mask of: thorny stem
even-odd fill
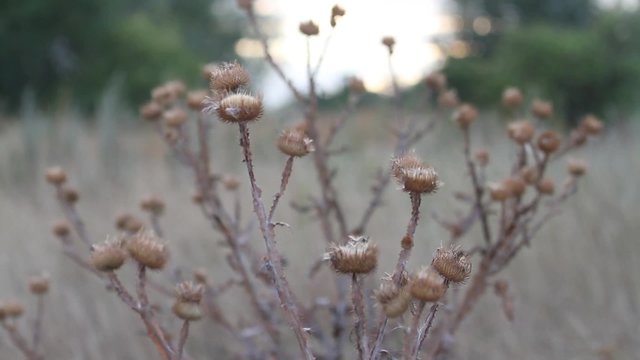
[[[426,305],[426,301],[419,301],[418,305],[413,317],[409,332],[405,337],[404,345],[403,350],[404,360],[410,360],[414,352],[414,342],[418,335],[418,330],[419,326],[420,318],[424,309]]]
[[[483,201],[484,190],[483,185],[480,181],[474,164],[471,158],[470,147],[470,139],[469,126],[463,128],[464,144],[464,153],[468,171],[471,177],[474,190],[475,204],[475,208],[479,215],[481,221],[484,240],[487,245],[491,243],[491,234],[487,214],[487,210],[484,206]]]
[[[357,274],[353,272],[352,277],[352,300],[354,311],[354,326],[356,337],[356,344],[359,356],[358,357],[359,360],[365,360],[365,355],[369,353],[368,347],[367,330],[365,312],[365,307],[363,299],[362,286]]]
[[[189,332],[189,321],[185,320],[181,328],[180,333],[179,340],[176,352],[175,353],[174,360],[182,360],[182,356],[184,348]]]
[[[315,359],[307,343],[307,338],[305,333],[294,302],[288,282],[284,273],[281,261],[281,257],[277,250],[273,225],[268,222],[267,216],[262,198],[262,190],[258,187],[254,172],[250,141],[250,133],[246,123],[239,123],[240,139],[240,145],[242,146],[244,158],[251,186],[251,192],[253,200],[254,211],[258,219],[267,252],[267,266],[273,276],[273,282],[288,322],[295,334],[301,351],[305,359]]]
[[[44,312],[44,295],[37,295],[37,301],[36,316],[33,327],[33,335],[32,350],[37,353],[41,338],[42,334],[42,324]]]

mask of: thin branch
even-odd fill
[[[418,338],[418,331],[420,318],[424,309],[426,305],[426,301],[419,301],[417,308],[414,314],[410,328],[409,333],[405,335],[404,347],[403,348],[403,356],[405,360],[409,360],[413,357],[416,341]]]
[[[268,216],[268,220],[270,224],[272,222],[275,211],[280,199],[283,195],[285,191],[292,172],[293,163],[295,158],[291,155],[287,160],[287,161],[283,170],[281,178],[281,182],[279,191],[274,195],[272,204]]]
[[[37,302],[36,315],[33,327],[33,333],[32,350],[37,354],[38,350],[42,336],[42,324],[44,313],[44,296],[41,294],[37,296]]]
[[[184,348],[189,332],[189,321],[185,320],[181,328],[180,333],[177,349],[175,353],[174,360],[182,360],[182,356]]]
[[[358,275],[354,273],[352,276],[352,302],[354,310],[354,328],[356,336],[356,345],[358,352],[358,360],[365,360],[365,354],[369,353],[368,347],[367,330],[365,312],[365,307],[363,299],[362,285],[358,278]]]
[[[468,126],[463,128],[464,144],[464,153],[468,171],[471,177],[474,190],[475,204],[476,211],[478,212],[482,226],[483,236],[486,244],[490,244],[492,238],[487,214],[487,210],[484,206],[483,202],[484,188],[482,183],[480,183],[476,168],[471,158],[470,147],[470,135]]]

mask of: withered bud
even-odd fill
[[[24,306],[20,301],[16,300],[10,300],[5,302],[0,305],[0,313],[2,314],[2,318],[6,317],[11,318],[18,318],[23,315],[25,310]]]
[[[462,128],[467,128],[470,124],[474,122],[478,116],[478,110],[473,105],[465,103],[459,106],[457,110],[454,112],[453,117],[454,121]]]
[[[481,149],[477,149],[474,153],[474,157],[477,163],[481,166],[487,166],[490,160],[490,155],[487,149],[483,148],[479,148]]]
[[[125,213],[117,216],[115,222],[116,228],[119,230],[125,231],[133,233],[142,230],[144,227],[144,223],[136,217],[130,214]]]
[[[127,242],[127,249],[131,257],[141,264],[152,270],[160,270],[166,265],[169,255],[167,246],[163,243],[151,232],[142,232],[142,231],[130,237]]]
[[[330,23],[332,27],[335,27],[337,22],[337,18],[345,15],[345,10],[341,7],[338,5],[334,5],[332,8],[331,12],[331,16]]]
[[[520,170],[520,176],[526,183],[530,185],[535,184],[538,180],[539,176],[539,172],[536,166],[527,166]]]
[[[317,24],[315,24],[312,20],[308,20],[310,21],[303,22],[299,24],[299,31],[303,34],[307,36],[314,36],[319,34],[319,28]]]
[[[253,4],[254,0],[237,0],[237,3],[238,7],[247,11],[252,9]]]
[[[361,93],[365,93],[366,92],[366,88],[363,81],[360,79],[356,77],[351,77],[349,80],[349,87],[351,92],[359,94]]]
[[[315,150],[313,144],[313,140],[307,137],[304,131],[296,128],[289,128],[284,130],[278,138],[277,143],[278,149],[283,153],[289,156],[300,157],[304,156]]]
[[[494,201],[498,202],[502,202],[508,199],[511,195],[509,191],[503,183],[491,183],[487,185],[489,186],[488,187],[491,199]]]
[[[63,220],[61,220],[53,224],[52,229],[53,234],[58,237],[62,239],[66,238],[70,233],[71,229],[70,226],[67,221]]]
[[[140,201],[140,206],[142,210],[147,211],[156,215],[160,215],[164,211],[165,205],[163,200],[155,196],[149,196]]]
[[[439,93],[446,90],[447,84],[447,79],[443,73],[438,71],[430,73],[425,79],[425,84],[433,91]]]
[[[346,245],[332,245],[324,257],[325,260],[329,260],[333,269],[340,273],[354,273],[365,274],[371,272],[377,266],[378,250],[377,245],[370,243],[367,237],[354,237],[352,235]]]
[[[175,108],[168,110],[163,113],[164,124],[170,127],[176,128],[182,126],[187,121],[188,117],[187,113],[183,109],[179,108]]]
[[[527,120],[519,120],[510,123],[507,128],[509,137],[517,143],[521,145],[528,143],[533,137],[535,133],[535,128],[532,123]]]
[[[558,150],[561,144],[562,140],[559,134],[552,130],[546,130],[538,136],[537,143],[538,148],[544,153],[548,155],[553,153]]]
[[[411,301],[411,295],[407,286],[398,286],[391,281],[384,281],[375,293],[376,300],[382,307],[383,312],[387,317],[394,318],[403,314],[407,309]]]
[[[583,129],[579,128],[571,131],[570,137],[571,143],[574,146],[580,146],[584,144],[587,140],[587,134]]]
[[[577,177],[583,176],[586,172],[587,168],[587,162],[581,159],[569,159],[567,163],[567,167],[568,171],[572,176]]]
[[[171,87],[166,84],[155,87],[151,92],[151,97],[154,102],[161,106],[165,106],[171,103],[176,99],[176,95]]]
[[[460,101],[458,97],[457,92],[455,89],[451,89],[443,92],[438,96],[438,103],[441,107],[449,109],[453,109],[459,105]]]
[[[198,269],[194,269],[193,274],[195,283],[204,284],[206,285],[208,282],[208,276],[207,272],[205,268],[196,268]]]
[[[432,167],[425,164],[420,160],[414,152],[407,152],[397,157],[392,160],[391,172],[398,182],[402,186],[404,191],[418,193],[435,193],[443,184],[439,179],[437,172]]]
[[[174,98],[177,98],[185,94],[186,90],[186,86],[183,81],[177,80],[171,80],[173,81],[168,81],[165,85],[172,94],[173,94]]]
[[[431,265],[439,274],[447,280],[454,283],[460,283],[465,281],[470,275],[472,267],[472,264],[470,260],[463,251],[457,248],[441,248],[436,249]]]
[[[548,178],[542,178],[536,185],[537,190],[542,194],[547,195],[553,195],[554,191],[555,191],[555,186],[553,180],[552,180]]]
[[[210,87],[212,92],[234,92],[248,84],[250,80],[250,76],[247,70],[243,66],[236,62],[231,63],[224,63],[214,67],[210,75]]]
[[[440,299],[443,295],[446,289],[445,280],[438,272],[430,267],[423,267],[420,271],[413,275],[410,280],[409,285],[411,295],[416,299],[429,302],[434,302]]]
[[[203,315],[203,312],[200,305],[204,291],[204,286],[201,284],[196,284],[190,281],[186,281],[179,284],[176,288],[177,298],[175,303],[172,308],[175,315],[184,320],[189,321],[195,321],[201,319]]]
[[[121,239],[108,239],[101,243],[92,245],[91,249],[90,262],[93,267],[98,271],[107,272],[113,271],[119,269],[124,263],[127,258],[127,254],[124,248],[124,241]]]
[[[216,109],[218,116],[222,121],[232,123],[250,122],[259,119],[263,112],[262,98],[253,96],[246,94],[231,94],[220,101]]]
[[[531,111],[533,115],[540,119],[548,119],[552,117],[554,113],[553,105],[551,102],[539,100],[534,100],[531,106]]]
[[[48,168],[45,173],[45,175],[46,181],[53,185],[60,185],[66,182],[67,178],[67,176],[65,172],[61,167],[57,166],[53,166],[53,167]]]
[[[190,91],[187,95],[187,104],[189,108],[195,111],[201,111],[204,107],[204,103],[207,96],[207,90],[196,90],[194,91]]]
[[[508,192],[512,197],[521,197],[526,190],[526,182],[519,176],[512,176],[503,180],[503,185]]]
[[[580,129],[588,135],[596,135],[600,134],[604,126],[602,122],[595,116],[590,113],[582,118],[580,125]]]
[[[504,90],[502,97],[502,102],[504,106],[510,109],[516,109],[521,106],[523,100],[523,96],[521,92],[518,88],[514,87],[509,87]]]
[[[42,295],[47,293],[49,289],[50,279],[48,274],[40,274],[42,275],[32,276],[29,280],[29,289],[32,294],[37,295]]]
[[[386,36],[382,38],[382,44],[388,48],[389,54],[392,54],[394,49],[395,43],[396,43],[394,37],[390,36]]]
[[[140,107],[140,114],[144,120],[151,121],[155,121],[161,118],[163,111],[163,107],[154,101],[152,101]]]
[[[223,186],[224,186],[226,190],[230,191],[234,191],[238,189],[241,183],[239,179],[235,176],[230,174],[225,174],[222,179]]]
[[[73,188],[69,187],[66,187],[62,189],[62,195],[65,201],[70,204],[75,204],[79,199],[79,194],[77,190]]]

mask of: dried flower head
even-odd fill
[[[529,142],[533,137],[535,133],[535,128],[532,123],[527,120],[519,120],[510,123],[507,128],[509,137],[517,143],[521,145]]]
[[[583,176],[586,172],[587,168],[587,162],[581,159],[569,159],[567,163],[567,167],[568,171],[572,176],[577,177]]]
[[[548,178],[544,178],[539,181],[536,185],[537,190],[542,194],[547,195],[553,195],[555,188],[554,181]]]
[[[538,100],[534,100],[531,106],[531,111],[533,115],[540,119],[548,119],[552,117],[554,112],[553,105],[552,103],[548,101]]]
[[[37,295],[42,295],[47,293],[49,289],[50,282],[50,278],[48,274],[43,273],[42,275],[32,276],[29,280],[29,289],[32,294]]]
[[[103,243],[92,245],[91,249],[90,262],[93,267],[98,271],[107,272],[113,271],[119,269],[124,263],[127,258],[127,254],[124,248],[124,241],[121,239],[114,239],[106,239]]]
[[[303,34],[307,36],[314,36],[319,34],[319,28],[317,24],[315,24],[312,20],[308,20],[310,21],[303,22],[299,24],[299,31]]]
[[[57,166],[53,166],[53,167],[48,168],[45,173],[45,177],[47,181],[48,182],[53,185],[60,185],[66,182],[67,178],[67,176],[65,172],[61,167]]]
[[[382,307],[384,314],[388,317],[392,318],[400,316],[407,310],[411,301],[411,295],[407,285],[398,286],[390,280],[386,280],[381,283],[379,288],[375,293],[375,297],[377,301]]]
[[[214,67],[210,74],[210,85],[211,91],[215,93],[219,92],[223,93],[234,92],[248,84],[250,80],[250,76],[247,70],[243,66],[236,62],[231,63],[224,63]]]
[[[425,79],[425,84],[433,91],[439,93],[445,90],[447,86],[447,80],[446,76],[442,73],[438,71],[430,73]]]
[[[391,170],[392,174],[403,187],[404,191],[416,193],[435,193],[443,184],[439,179],[437,172],[432,167],[425,164],[416,156],[414,152],[408,152],[393,159]]]
[[[232,94],[222,99],[217,105],[215,109],[220,119],[225,122],[236,123],[255,121],[262,115],[263,109],[262,100],[261,98],[246,94]]]
[[[225,174],[222,179],[223,186],[224,186],[226,190],[230,191],[234,191],[238,189],[241,183],[239,178],[233,175],[229,174]]]
[[[502,181],[503,186],[512,197],[521,197],[526,190],[526,183],[521,176],[512,176],[507,178]]]
[[[300,157],[304,156],[315,150],[312,139],[308,138],[303,130],[293,127],[284,130],[278,138],[277,143],[278,149],[285,154],[289,156]]]
[[[62,239],[67,238],[70,233],[71,229],[69,223],[65,220],[61,220],[53,224],[52,229],[51,229],[54,235]]]
[[[171,80],[173,81],[169,81],[164,85],[173,96],[173,97],[177,99],[179,97],[185,94],[186,90],[186,85],[180,80]]]
[[[371,272],[377,266],[378,250],[377,245],[369,242],[368,238],[364,237],[355,237],[351,236],[346,245],[334,245],[330,247],[324,258],[330,262],[334,270],[340,273],[356,273],[365,274]]]
[[[538,148],[544,153],[548,155],[553,153],[558,150],[561,144],[562,139],[558,133],[554,131],[550,130],[546,130],[538,136],[537,143]]]
[[[330,23],[332,27],[335,27],[337,22],[337,18],[345,15],[345,10],[341,7],[338,5],[334,5],[332,8],[331,12],[331,16]]]
[[[159,270],[163,268],[167,262],[169,255],[167,246],[163,243],[151,232],[142,231],[129,238],[126,244],[127,249],[131,257],[141,264],[152,270]]]
[[[194,281],[200,284],[202,284],[206,285],[208,282],[208,276],[207,272],[205,268],[196,268],[198,269],[194,269],[193,273],[194,277]]]
[[[458,97],[457,92],[455,89],[451,89],[443,92],[438,96],[438,103],[441,107],[449,109],[453,109],[459,105],[460,101]]]
[[[584,131],[588,135],[596,135],[600,134],[604,126],[602,122],[595,116],[590,113],[582,118],[580,125],[580,129]]]
[[[349,88],[351,92],[359,94],[361,93],[365,93],[366,92],[366,88],[363,81],[359,78],[355,77],[351,77],[349,80]]]
[[[509,87],[504,90],[502,97],[502,102],[504,106],[510,109],[515,109],[521,106],[523,100],[523,96],[521,92],[518,88],[514,87]]]
[[[584,144],[587,140],[587,134],[582,128],[578,128],[571,131],[570,138],[571,144],[574,146],[580,146]]]
[[[140,107],[140,114],[142,118],[148,121],[155,121],[161,118],[163,111],[163,107],[154,101],[152,101]]]
[[[493,201],[502,202],[508,199],[511,195],[509,191],[503,183],[489,183],[488,186],[490,196]]]
[[[386,36],[382,38],[382,44],[388,48],[389,54],[392,54],[394,49],[395,43],[396,43],[394,37],[390,36]]]
[[[172,88],[166,84],[163,84],[152,89],[151,93],[151,97],[153,101],[162,107],[170,104],[176,100],[176,95]]]
[[[187,104],[189,108],[195,111],[202,111],[204,107],[205,101],[207,97],[207,90],[196,90],[194,91],[190,91],[187,95]]]
[[[138,232],[144,228],[144,223],[139,219],[133,215],[126,213],[117,216],[115,221],[116,229],[132,233]]]
[[[530,185],[535,184],[538,180],[539,176],[539,172],[537,167],[535,166],[528,166],[521,169],[519,174],[520,178],[524,180],[526,184]]]
[[[18,318],[23,315],[25,310],[24,306],[20,301],[16,300],[10,300],[6,301],[0,305],[0,312],[3,318],[5,317],[12,318]]]
[[[184,320],[189,321],[195,321],[201,319],[203,315],[203,312],[200,306],[204,291],[204,286],[190,281],[186,281],[179,284],[176,288],[177,298],[172,308],[175,315]]]
[[[252,9],[253,4],[254,0],[237,0],[237,3],[238,7],[247,11]]]
[[[436,249],[431,265],[439,274],[447,280],[454,283],[460,283],[465,281],[470,276],[472,265],[469,259],[464,252],[457,248],[441,248]]]
[[[79,194],[77,190],[73,188],[69,187],[65,187],[64,189],[63,187],[61,194],[65,202],[69,203],[70,204],[75,204],[79,199]]]
[[[187,113],[183,109],[179,108],[175,108],[168,110],[163,113],[164,124],[170,127],[176,128],[182,126],[187,121],[188,117]]]
[[[474,153],[474,157],[477,163],[481,166],[487,166],[489,162],[490,158],[490,155],[487,149],[483,148],[479,148],[481,149],[477,149]]]
[[[454,121],[462,128],[467,128],[470,124],[474,122],[478,116],[478,111],[473,105],[465,103],[459,106],[457,110],[454,112],[453,117]]]
[[[163,200],[155,196],[149,196],[140,201],[140,207],[144,210],[156,215],[160,215],[164,211],[165,205]]]
[[[445,279],[436,271],[430,267],[423,267],[420,271],[413,275],[410,280],[409,285],[411,295],[416,299],[423,301],[434,302],[440,299],[443,295],[446,289]]]

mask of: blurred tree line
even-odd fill
[[[32,89],[41,104],[68,98],[87,110],[96,104],[101,93],[113,79],[119,79],[123,98],[134,106],[148,96],[150,89],[161,81],[177,77],[191,83],[200,80],[200,66],[211,61],[233,59],[234,44],[240,35],[233,13],[224,7],[228,2],[204,0],[5,0],[0,3],[0,105],[10,111],[16,107],[25,89]],[[216,16],[215,12],[225,12],[225,16]]]
[[[519,86],[530,95],[553,100],[559,113],[572,122],[585,113],[594,112],[601,114],[613,110],[623,112],[637,110],[637,102],[640,98],[640,14],[639,10],[600,9],[593,0],[485,0],[481,2],[469,0],[457,0],[458,10],[464,25],[457,36],[470,46],[468,56],[448,59],[444,69],[452,86],[456,87],[463,99],[483,105],[495,104],[505,86]]]

